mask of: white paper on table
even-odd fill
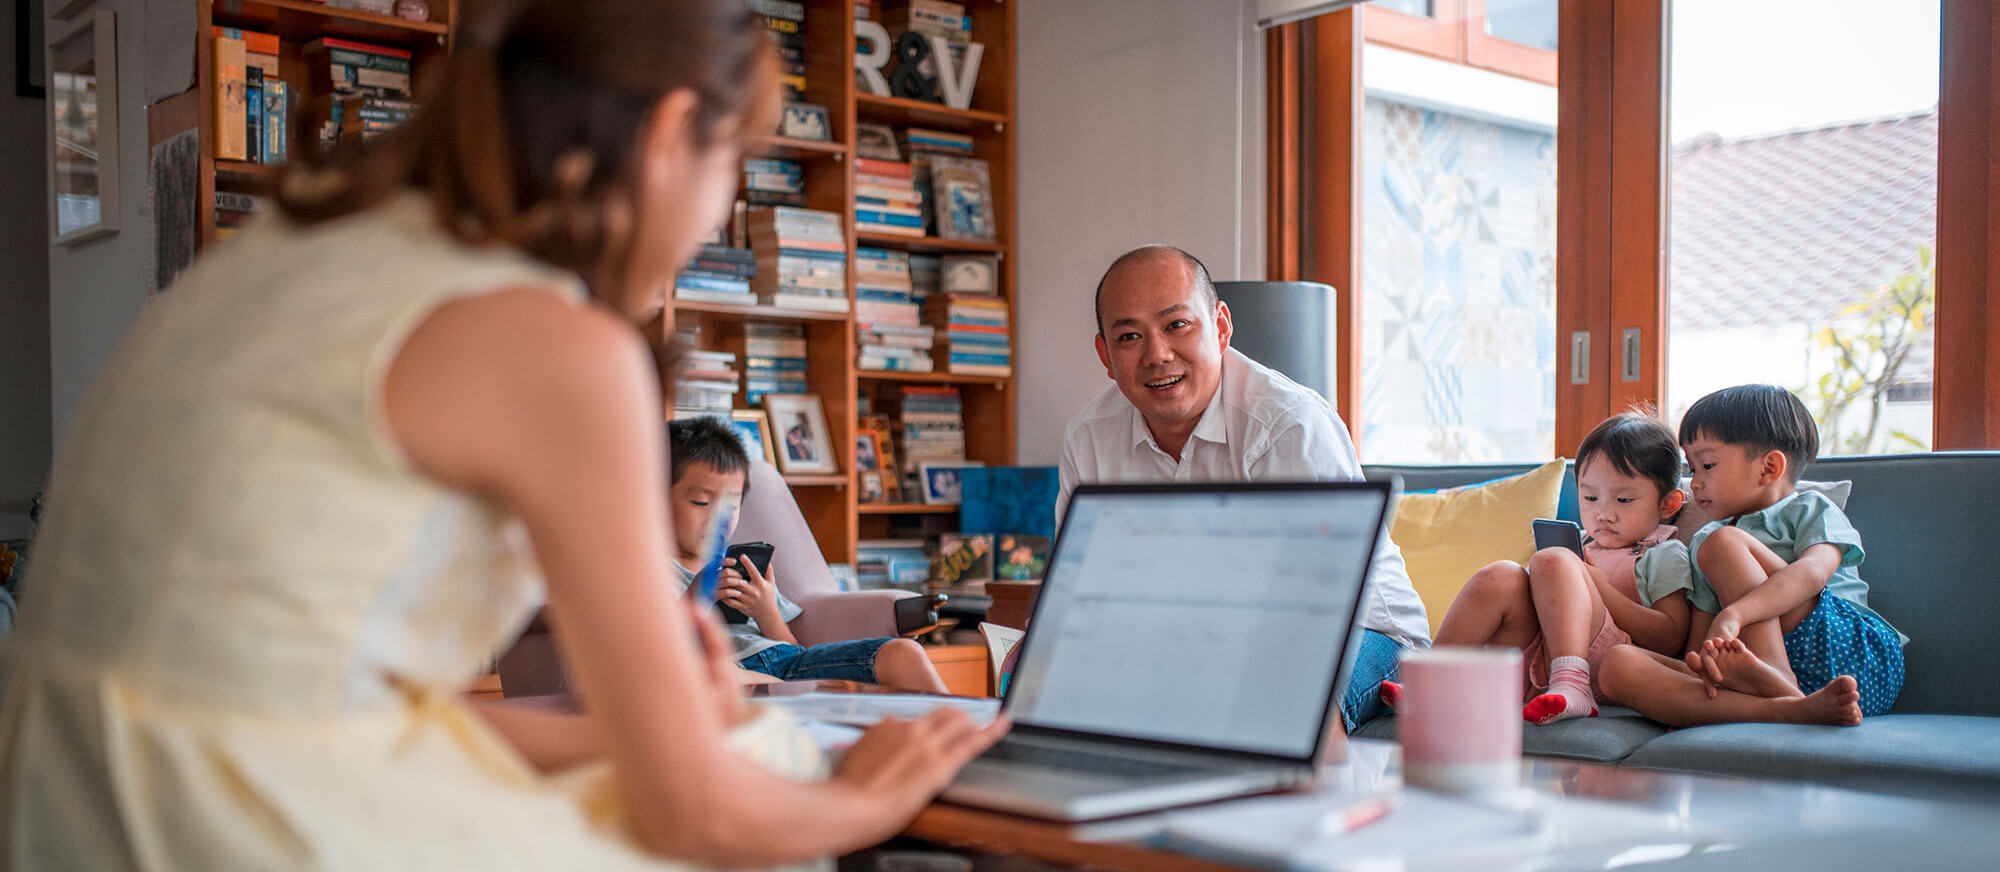
[[[801,719],[823,721],[854,726],[869,726],[889,717],[908,719],[918,718],[939,707],[953,707],[964,711],[982,726],[997,718],[1000,703],[997,699],[908,694],[840,693],[812,692],[787,696],[774,696],[758,700],[759,703],[784,710]]]
[[[1247,799],[1169,813],[1155,842],[1157,847],[1229,863],[1320,872],[1369,872],[1373,870],[1560,868],[1573,859],[1579,868],[1601,868],[1605,857],[1643,846],[1658,846],[1677,855],[1709,847],[1708,841],[1694,838],[1680,818],[1661,811],[1594,800],[1536,795],[1508,804],[1469,801],[1424,791],[1406,790],[1400,806],[1379,821],[1352,832],[1322,829],[1322,820],[1343,818],[1344,809],[1366,797],[1343,792]]]

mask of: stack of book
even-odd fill
[[[322,144],[330,147],[365,141],[404,122],[414,109],[411,87],[411,52],[405,49],[370,44],[324,36],[306,44],[300,51],[309,71],[308,89],[316,95],[306,108],[309,122],[316,124]]]
[[[950,386],[906,385],[902,387],[895,432],[897,455],[906,493],[922,494],[921,464],[935,462],[962,462],[966,457],[963,406],[958,389]]]
[[[936,153],[971,157],[974,152],[974,138],[970,135],[923,128],[910,127],[902,130],[900,136],[902,148],[909,154]]]
[[[950,46],[955,60],[960,60],[964,51],[971,41],[971,22],[963,4],[944,0],[908,0],[906,8],[892,11],[885,10],[885,25],[893,30],[900,27],[929,36],[943,37]],[[936,74],[933,68],[922,70],[926,76]]]
[[[1006,376],[1011,374],[1011,351],[1009,337],[1009,310],[1006,301],[994,295],[979,293],[939,293],[929,297],[925,306],[926,320],[944,334],[944,342],[936,348],[947,373],[986,376]]]
[[[797,160],[767,159],[748,159],[744,160],[743,199],[749,206],[806,206],[803,167]]]
[[[278,77],[279,38],[275,35],[219,26],[213,28],[214,65],[216,72],[216,158],[278,165],[286,160],[292,98],[287,83]]]
[[[897,588],[920,590],[929,576],[931,560],[924,539],[866,539],[858,542],[855,567],[858,587],[862,589]]]
[[[781,206],[749,209],[747,217],[748,235],[758,268],[751,285],[761,303],[777,307],[845,313],[849,308],[846,286],[846,246],[841,217],[835,213]]]
[[[744,324],[744,384],[745,406],[755,407],[766,393],[803,393],[807,391],[805,376],[807,363],[804,325],[794,323],[780,323],[752,320]]]
[[[913,299],[909,273],[909,255],[904,252],[862,247],[856,251],[855,306],[859,369],[928,372],[934,368],[931,353],[934,330],[921,322],[920,306]]]
[[[762,16],[778,47],[781,63],[781,80],[788,103],[802,100],[805,86],[805,41],[804,28],[806,12],[804,3],[791,0],[750,0],[749,5],[754,12]]]
[[[676,383],[675,416],[707,415],[729,420],[733,406],[733,399],[739,388],[740,377],[735,367],[736,355],[727,351],[693,350],[686,353],[685,363]]]
[[[921,208],[921,195],[917,192],[910,163],[864,158],[854,160],[856,173],[855,208],[856,231],[919,237],[924,235],[924,213]]]
[[[675,279],[675,299],[701,302],[744,305],[756,305],[757,299],[750,286],[750,280],[758,273],[753,251],[714,244],[705,244]]]

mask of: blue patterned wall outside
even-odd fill
[[[1504,462],[1546,459],[1553,454],[1555,351],[1555,144],[1553,134],[1372,98],[1365,108],[1363,287],[1363,459],[1367,462]]]

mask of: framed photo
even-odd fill
[[[934,565],[933,578],[942,584],[963,590],[964,586],[981,584],[993,580],[995,561],[995,537],[990,534],[946,533],[940,535],[937,556]]]
[[[47,103],[52,142],[50,151],[51,239],[56,244],[72,244],[118,231],[119,215],[116,40],[116,14],[100,9],[51,36],[47,49]]]
[[[988,165],[983,159],[934,155],[930,159],[932,198],[939,237],[952,240],[990,242],[997,238]]]
[[[890,433],[890,424],[888,418],[878,415],[866,415],[859,418],[857,430],[857,467],[865,471],[870,468],[861,464],[869,449],[863,447],[862,438],[867,437],[872,446],[873,455],[880,480],[881,502],[896,502],[902,499],[899,468],[896,462],[895,451]],[[866,499],[868,488],[865,481],[862,486],[862,498]]]
[[[893,128],[887,125],[875,123],[857,123],[855,128],[856,138],[856,153],[858,157],[895,162],[900,162],[902,159]]]
[[[941,277],[942,290],[948,293],[970,293],[997,294],[999,259],[997,255],[985,254],[955,254],[942,256]]]
[[[830,141],[831,135],[828,111],[824,106],[804,103],[792,103],[784,105],[779,135],[792,138],[819,141]]]
[[[981,467],[983,463],[975,461],[951,461],[946,462],[924,462],[919,465],[919,482],[922,488],[922,503],[930,505],[959,505],[963,500],[962,469]]]
[[[768,464],[777,465],[773,440],[771,435],[769,419],[764,411],[738,409],[731,412],[730,426],[742,442],[747,453],[753,459],[759,459]]]
[[[821,401],[817,394],[764,394],[762,400],[769,415],[779,469],[786,474],[805,473],[828,474],[840,472]]]

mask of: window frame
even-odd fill
[[[1671,0],[1566,0],[1560,4],[1558,87],[1558,250],[1555,456],[1567,455],[1598,420],[1635,404],[1665,405],[1667,153],[1665,114]],[[1944,0],[1940,65],[1936,357],[1933,405],[1933,451],[2000,448],[2000,351],[2000,279],[2000,9],[1986,0]],[[1430,33],[1450,27],[1449,12],[1477,8],[1483,37],[1484,0],[1438,0],[1439,19],[1426,19],[1359,6],[1273,29],[1266,47],[1290,45],[1289,65],[1267,65],[1267,156],[1283,157],[1267,163],[1267,268],[1272,276],[1325,282],[1359,290],[1361,206],[1353,180],[1361,159],[1359,111],[1320,112],[1311,125],[1300,118],[1335,91],[1357,110],[1364,99],[1356,44],[1353,57],[1323,48],[1359,31],[1367,41],[1440,57]],[[1344,369],[1336,408],[1359,438],[1359,302],[1345,299],[1338,327]],[[1619,345],[1626,329],[1639,330],[1638,378],[1625,381]],[[1583,383],[1571,383],[1573,336],[1589,336]]]

